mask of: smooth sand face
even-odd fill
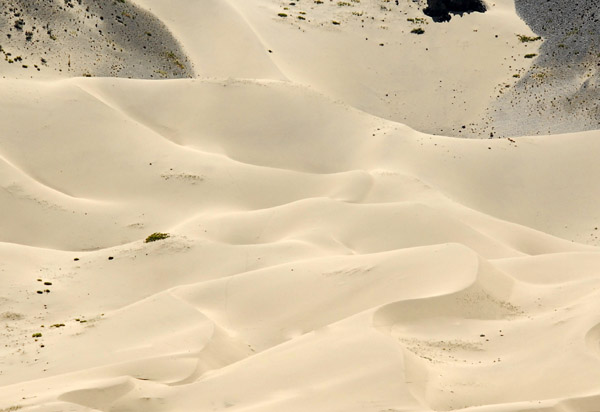
[[[507,139],[460,139],[425,133],[482,134],[468,119],[482,113],[515,72],[527,73],[531,61],[505,58],[539,48],[542,42],[522,44],[514,33],[534,34],[518,16],[511,1],[490,2],[488,13],[457,16],[443,25],[421,20],[423,2],[297,2],[189,0],[175,4],[157,0],[140,0],[135,7],[167,28],[193,67],[196,78],[168,80],[42,76],[26,80],[7,70],[0,84],[0,411],[370,411],[597,411],[600,406],[600,242],[599,131],[591,130],[569,134]],[[144,242],[154,231],[170,234],[166,239]],[[409,32],[418,25],[426,31],[420,35]]]

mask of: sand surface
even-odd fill
[[[0,412],[100,411],[104,412],[281,411],[405,412],[465,410],[471,412],[599,412],[600,404],[600,128],[593,101],[597,72],[572,80],[590,60],[570,61],[580,54],[563,53],[563,64],[547,57],[560,43],[554,37],[522,42],[517,35],[536,37],[540,28],[530,21],[531,2],[506,0],[487,2],[488,12],[453,16],[448,23],[435,23],[421,12],[426,1],[378,1],[178,0],[107,1],[101,14],[94,1],[43,2],[47,8],[31,9],[28,1],[4,0],[0,70]],[[592,97],[574,112],[557,104],[554,112],[531,106],[530,83],[541,68],[564,71],[538,91],[544,104],[574,93]],[[24,36],[29,25],[47,26],[49,21],[63,29],[64,42],[52,39],[45,28],[28,41]],[[124,47],[99,54],[104,63],[89,66],[89,57],[101,41]],[[38,72],[32,64],[46,51],[51,56]],[[127,25],[109,20],[116,17],[141,20]],[[145,242],[155,232],[169,234],[166,239]],[[511,97],[523,96],[510,116]],[[26,22],[23,31],[13,25],[20,17]],[[540,60],[522,57],[534,52]]]

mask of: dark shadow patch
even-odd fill
[[[530,69],[510,91],[502,96],[495,108],[495,126],[500,136],[509,136],[565,133],[600,129],[600,3],[596,0],[515,0],[515,6],[518,14],[524,21],[543,41]],[[522,50],[525,58],[529,52],[524,44]]]
[[[194,76],[192,66],[178,42],[163,23],[152,14],[126,0],[38,0],[0,0],[1,9],[0,18],[0,73],[21,73],[14,68],[22,67],[23,74],[15,77],[29,77],[41,72],[62,77],[93,76],[155,79],[166,78],[185,78]]]
[[[427,0],[428,6],[423,10],[424,14],[431,17],[436,22],[446,22],[451,20],[451,14],[457,14],[462,16],[465,13],[478,12],[483,13],[487,10],[485,4],[480,0]]]

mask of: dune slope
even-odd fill
[[[17,0],[1,0],[0,5],[0,42],[1,48],[0,73],[11,78],[49,78],[81,76],[121,77],[130,78],[180,78],[191,77],[194,72],[189,60],[178,42],[163,23],[148,11],[127,0],[100,1],[94,0],[49,0],[39,1]]]

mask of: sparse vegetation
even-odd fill
[[[17,30],[22,31],[24,26],[25,26],[25,21],[23,19],[19,19],[14,22],[14,26]]]
[[[541,40],[541,38],[540,36],[532,37],[530,36],[517,34],[517,36],[519,40],[521,43],[532,42]]]
[[[180,69],[185,70],[185,66],[181,62],[175,53],[171,51],[169,51],[166,53],[166,57],[171,60],[174,64],[180,68]]]
[[[279,18],[280,17],[285,18],[288,16],[286,13],[278,13]]]
[[[425,31],[425,30],[420,27],[416,28],[415,28],[411,30],[411,33],[415,34],[420,35],[426,32]]]
[[[160,68],[168,73],[167,78],[192,77],[192,65],[177,42],[160,23],[157,18],[138,11],[139,7],[127,0],[110,0],[106,2],[85,2],[81,0],[67,0],[32,2],[25,2],[23,7],[16,7],[17,0],[7,0],[1,23],[4,49],[23,54],[23,62],[16,66],[23,69],[22,73],[12,72],[17,77],[29,76],[34,71],[53,72],[60,77],[84,76],[89,77],[87,73],[100,76],[136,78],[161,78],[153,72]],[[14,68],[18,60],[5,54],[0,54],[5,63],[12,63]],[[108,50],[107,59],[89,59],[91,55],[99,56]],[[165,59],[165,52],[170,50],[177,56],[169,61],[170,55]],[[72,53],[58,53],[63,47]],[[74,45],[85,44],[84,50]],[[58,40],[62,44],[56,49]],[[41,58],[45,59],[39,64]]]
[[[535,53],[532,53],[524,55],[524,58],[530,59],[535,57],[538,55]]]
[[[575,35],[579,33],[579,29],[577,28],[576,28],[572,30],[567,33],[566,32],[566,36],[570,36]]]
[[[23,408],[19,405],[15,405],[6,408],[0,409],[0,412],[13,412]]]
[[[42,333],[37,332],[37,333],[32,334],[33,339],[34,338],[37,338],[42,337]]]
[[[150,235],[145,239],[145,243],[148,243],[166,239],[170,237],[171,236],[167,233],[156,232]]]

